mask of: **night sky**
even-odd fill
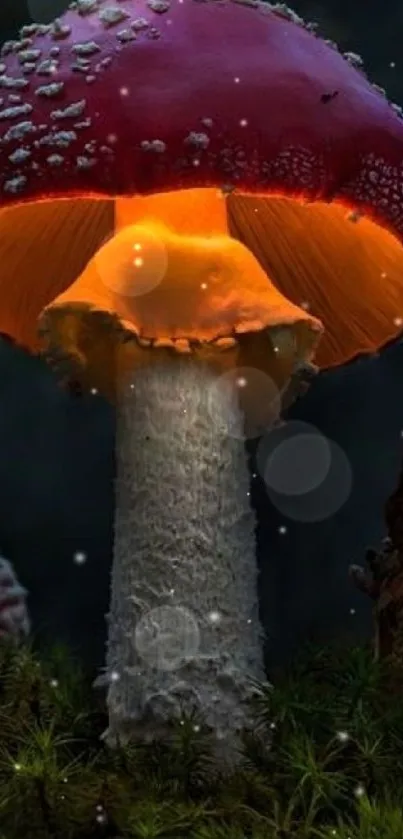
[[[114,411],[98,395],[76,399],[62,392],[42,362],[3,342],[0,347],[0,549],[14,564],[22,582],[30,591],[29,604],[36,634],[68,641],[93,665],[102,664],[105,635],[104,615],[108,607],[112,538],[114,459]],[[370,603],[351,587],[346,570],[351,562],[362,563],[366,545],[378,543],[384,532],[382,507],[395,482],[403,448],[401,433],[403,426],[403,343],[395,342],[376,357],[357,360],[340,369],[320,374],[307,395],[290,411],[290,420],[307,422],[331,439],[334,457],[328,479],[329,504],[339,492],[347,498],[338,513],[328,516],[325,505],[318,522],[289,520],[271,504],[259,476],[252,479],[253,499],[258,512],[258,558],[261,570],[261,598],[269,665],[283,663],[303,642],[370,638],[371,629]],[[342,47],[362,54],[371,77],[387,89],[390,96],[403,105],[403,75],[399,65],[403,32],[403,12],[397,0],[361,4],[343,0],[328,0],[324,3],[301,0],[293,5],[305,18],[318,20],[325,35],[338,41]],[[3,40],[15,34],[15,29],[32,19],[49,20],[68,4],[62,0],[2,0],[0,7],[0,32]],[[305,505],[305,519],[318,509],[319,495],[312,492]],[[86,563],[76,562],[81,553],[86,553]],[[352,485],[342,489],[349,475]],[[300,506],[293,514],[302,515]]]

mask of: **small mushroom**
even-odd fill
[[[16,640],[21,640],[30,634],[30,621],[26,603],[27,591],[19,583],[12,565],[8,560],[0,556],[0,638],[12,638]]]
[[[403,124],[397,111],[366,79],[361,68],[318,37],[284,6],[249,1],[168,2],[77,0],[59,21],[31,29],[29,47],[23,41],[5,45],[0,83],[5,95],[21,96],[0,110],[0,294],[0,329],[31,348],[41,350],[64,379],[101,391],[116,403],[118,421],[115,538],[107,660],[109,739],[138,735],[150,725],[163,730],[172,716],[195,705],[223,743],[235,745],[237,729],[249,723],[247,706],[252,680],[263,676],[261,631],[257,608],[254,530],[243,436],[251,417],[246,375],[235,389],[237,371],[246,368],[275,382],[279,399],[256,400],[265,424],[275,422],[281,402],[288,402],[313,374],[312,356],[322,365],[338,363],[359,352],[372,351],[398,332],[403,304],[402,194]],[[317,350],[323,322],[327,330]]]

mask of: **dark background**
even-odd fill
[[[14,564],[21,579],[30,592],[29,604],[36,632],[71,642],[91,664],[101,665],[105,635],[104,614],[107,610],[111,556],[114,464],[114,421],[112,409],[98,396],[76,399],[60,391],[47,368],[39,361],[4,343],[0,344],[0,549]],[[307,396],[292,409],[291,416],[313,424],[342,448],[349,462],[353,481],[348,500],[337,514],[309,525],[286,519],[271,506],[259,477],[252,480],[253,497],[259,516],[258,555],[261,571],[261,597],[263,618],[268,636],[268,659],[271,664],[284,663],[304,641],[357,640],[369,638],[371,631],[370,603],[351,587],[346,570],[351,562],[362,562],[366,545],[378,542],[383,534],[383,504],[395,482],[402,452],[401,433],[403,426],[403,343],[395,342],[375,357],[355,361],[341,369],[320,374]],[[403,34],[403,8],[398,0],[367,0],[366,4],[347,0],[327,0],[323,3],[300,0],[293,5],[305,19],[318,21],[325,36],[336,40],[342,48],[362,54],[370,77],[387,89],[390,98],[403,105],[403,83],[401,49]],[[68,4],[61,0],[0,0],[0,39],[14,37],[19,26],[33,19],[50,20]],[[86,562],[78,565],[74,560],[76,552],[86,552]]]

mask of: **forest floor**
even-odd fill
[[[222,839],[403,839],[403,731],[402,674],[390,665],[373,663],[370,649],[335,650],[310,648],[274,686],[263,684],[256,699],[256,727],[253,734],[244,735],[242,761],[232,774],[225,774],[216,766],[202,719],[187,715],[173,727],[171,741],[109,749],[100,738],[107,725],[104,701],[68,650],[58,647],[40,656],[29,646],[15,646],[2,642],[0,646],[0,839]]]

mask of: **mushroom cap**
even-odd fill
[[[41,215],[48,218],[47,232],[57,229],[57,206],[42,215],[43,199],[100,198],[147,195],[201,187],[217,187],[243,194],[289,197],[312,202],[338,202],[360,211],[399,237],[403,232],[402,201],[403,122],[395,109],[356,66],[357,56],[343,57],[333,45],[320,39],[282,4],[261,3],[256,0],[115,0],[76,0],[64,16],[51,24],[23,27],[20,40],[3,45],[0,72],[0,92],[3,96],[0,113],[0,211],[0,231],[19,222],[9,217],[8,205],[34,204],[14,211],[28,210],[26,233],[40,238]],[[90,240],[79,234],[72,240],[62,233],[60,254],[53,247],[46,272],[32,257],[29,262],[13,256],[3,261],[2,295],[5,320],[13,323],[14,311],[18,307],[32,323],[20,329],[31,341],[33,318],[69,286],[112,229],[107,205],[95,215]],[[384,321],[377,331],[366,321],[366,334],[377,333],[371,348],[398,331],[390,326],[393,303],[378,321]],[[302,300],[294,298],[283,278],[279,288],[297,304]],[[397,265],[389,298],[402,299],[396,288]],[[2,257],[9,246],[2,237]],[[339,351],[330,361],[343,360]],[[313,316],[323,314],[313,306]],[[349,315],[342,310],[341,321]]]
[[[251,0],[170,0],[116,0],[112,5],[106,0],[76,0],[64,16],[50,25],[24,27],[20,41],[4,45],[0,85],[6,97],[0,112],[2,131],[0,145],[1,203],[78,195],[135,195],[191,187],[228,185],[243,192],[291,194],[328,202],[336,197],[359,206],[400,232],[403,220],[401,209],[403,122],[381,93],[333,47],[316,36],[283,7]]]
[[[234,334],[240,334],[277,326],[289,327],[298,322],[303,322],[311,333],[311,346],[315,347],[322,329],[319,320],[291,303],[271,284],[267,276],[251,252],[237,240],[227,236],[200,237],[179,235],[157,222],[125,227],[99,249],[82,274],[52,305],[59,306],[80,303],[89,303],[96,309],[115,314],[128,331],[155,341],[184,339],[204,343]]]
[[[159,222],[149,222],[125,226],[100,248],[75,282],[41,314],[39,326],[47,358],[62,379],[72,377],[83,387],[100,390],[112,399],[136,368],[160,358],[188,355],[210,364],[218,371],[239,367],[241,361],[253,361],[253,366],[271,375],[281,387],[312,358],[322,332],[322,326],[316,318],[289,302],[272,284],[252,253],[237,240],[226,235],[209,236],[179,235]]]
[[[19,583],[12,565],[8,560],[0,556],[0,637],[10,636],[17,638],[21,638],[28,635],[30,630],[30,623],[26,600],[27,592]]]

